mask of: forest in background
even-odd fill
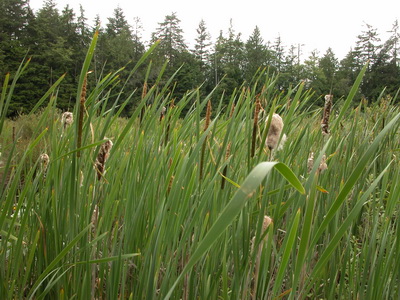
[[[92,37],[97,29],[99,34],[98,42],[88,81],[89,88],[109,73],[118,72],[120,84],[114,87],[125,85],[125,91],[137,91],[122,115],[129,116],[141,96],[145,77],[150,86],[165,67],[162,78],[169,78],[179,69],[170,90],[177,102],[189,90],[197,88],[206,95],[215,89],[213,101],[218,102],[223,94],[228,99],[240,87],[251,85],[257,70],[265,68],[272,74],[279,74],[278,88],[283,91],[295,86],[303,80],[306,88],[314,90],[315,104],[322,103],[322,95],[331,93],[338,99],[347,95],[361,68],[369,61],[368,68],[355,101],[365,98],[369,103],[374,102],[383,91],[390,97],[394,97],[400,86],[400,60],[398,56],[400,35],[398,21],[394,20],[388,40],[382,41],[376,28],[366,23],[364,29],[356,38],[355,45],[342,60],[338,60],[330,47],[321,55],[316,49],[305,59],[300,45],[286,45],[279,36],[273,41],[264,41],[260,30],[257,26],[245,42],[231,23],[226,32],[222,30],[216,40],[212,41],[205,22],[201,20],[196,30],[197,36],[191,48],[185,42],[179,18],[175,12],[165,16],[151,36],[149,41],[143,41],[141,20],[137,18],[130,25],[121,8],[116,8],[104,27],[98,16],[89,26],[82,5],[78,13],[68,6],[61,11],[57,10],[55,1],[47,0],[37,12],[33,12],[29,5],[29,0],[1,0],[0,15],[0,81],[4,79],[6,73],[14,74],[24,57],[30,58],[30,63],[25,73],[19,80],[8,113],[12,116],[28,112],[60,76],[66,74],[58,91],[58,107],[63,110],[71,110],[75,102],[79,73]],[[151,53],[150,58],[133,76],[129,76],[131,70],[149,47],[159,40],[159,46]],[[118,93],[111,90],[109,96],[114,101]]]

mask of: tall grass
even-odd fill
[[[370,107],[351,107],[352,98],[361,82],[364,68],[346,101],[334,102],[329,135],[323,135],[320,128],[322,109],[312,107],[312,93],[304,89],[304,83],[284,93],[275,88],[276,77],[261,70],[250,87],[239,87],[229,100],[221,98],[206,126],[203,116],[212,94],[204,96],[196,89],[174,103],[170,78],[163,82],[161,73],[154,86],[147,86],[130,119],[118,117],[135,92],[122,89],[115,104],[110,104],[109,96],[115,89],[118,72],[106,76],[87,92],[83,106],[80,101],[96,42],[95,36],[84,64],[77,92],[77,104],[73,113],[75,121],[83,111],[82,123],[64,127],[56,110],[58,81],[39,102],[50,101],[40,114],[30,114],[36,120],[30,140],[24,147],[20,144],[22,131],[17,130],[15,139],[11,138],[11,123],[4,118],[16,83],[4,82],[0,105],[2,179],[0,197],[0,295],[8,299],[119,299],[278,299],[332,298],[353,299],[391,299],[399,297],[400,268],[399,183],[399,109],[392,104],[383,109],[378,104]],[[285,125],[282,132],[289,137],[282,149],[273,153],[274,161],[267,161],[271,154],[265,146],[268,130],[265,120],[275,112],[282,116]],[[114,142],[99,179],[95,164],[102,146],[109,138]],[[253,115],[260,104],[268,115],[258,120],[259,128],[254,127]],[[50,163],[42,169],[40,156],[48,153]],[[323,172],[317,171],[325,154],[328,168]],[[307,159],[314,151],[314,166],[308,171]],[[272,224],[263,228],[265,215],[271,216]],[[27,66],[24,62],[13,78],[18,78]],[[152,47],[131,73],[150,55]],[[159,118],[164,106],[168,108],[165,117]],[[180,114],[185,107],[189,107],[187,115]]]

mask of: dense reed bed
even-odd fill
[[[365,68],[358,77],[347,99],[333,102],[331,114],[313,106],[311,92],[305,90],[303,82],[289,91],[279,91],[275,86],[276,76],[262,70],[256,74],[253,82],[238,88],[232,98],[215,100],[213,94],[203,96],[198,90],[190,91],[181,99],[174,99],[171,93],[173,78],[164,80],[161,74],[152,86],[144,79],[145,91],[119,91],[118,101],[110,105],[109,98],[119,72],[107,75],[92,88],[87,88],[85,83],[96,42],[96,35],[88,52],[77,91],[75,111],[63,116],[54,109],[57,102],[57,90],[62,78],[49,89],[29,116],[35,120],[29,141],[21,148],[22,129],[4,117],[17,79],[30,62],[23,63],[11,83],[7,75],[0,101],[1,162],[0,217],[0,294],[6,299],[318,299],[392,299],[400,297],[400,227],[399,108],[382,96],[373,106],[352,106],[352,99],[360,84]],[[284,124],[278,133],[277,144],[287,137],[280,147],[266,146],[274,113],[279,114]],[[135,92],[143,96],[128,120],[118,116],[132,98]],[[46,108],[37,114],[37,108],[46,101]],[[149,56],[151,48],[131,73]]]

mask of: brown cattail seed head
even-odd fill
[[[148,89],[147,82],[145,82],[143,87],[142,94],[142,99],[144,99],[147,93],[147,87]]]
[[[259,99],[257,98],[255,105],[254,118],[254,126],[256,126],[258,122],[259,114],[261,108],[261,104]]]
[[[228,159],[230,155],[231,147],[231,142],[229,142],[227,146],[226,151],[225,159]]]
[[[206,130],[208,127],[210,123],[211,117],[211,111],[212,109],[211,102],[209,99],[207,106],[206,115],[205,126],[204,130]]]
[[[64,112],[61,117],[61,122],[64,127],[65,128],[73,123],[73,113],[71,112]]]
[[[110,154],[111,149],[113,145],[112,141],[109,138],[101,147],[98,154],[96,161],[95,166],[97,172],[98,178],[99,181],[104,174],[105,164]]]
[[[279,115],[279,114],[274,113],[272,117],[272,119],[270,125],[266,142],[266,144],[270,150],[271,150],[275,149],[278,145],[279,140],[284,124],[282,119]],[[268,123],[268,118],[267,121]]]
[[[167,194],[169,194],[170,190],[171,190],[172,186],[175,176],[171,176],[169,182],[167,190]]]
[[[87,73],[84,78],[81,94],[80,101],[81,104],[85,103],[86,99],[87,87]]]
[[[333,98],[333,95],[325,95],[325,102],[323,114],[323,118],[321,122],[321,127],[323,135],[328,135],[329,133],[329,119],[331,111]]]
[[[235,104],[233,101],[232,105],[229,117],[231,118],[233,115],[235,108]]]

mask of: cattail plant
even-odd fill
[[[329,95],[325,95],[325,102],[323,114],[323,118],[321,122],[321,127],[323,135],[327,135],[330,133],[329,128],[329,119],[331,111],[333,98],[333,95],[327,94]]]
[[[251,157],[254,157],[256,144],[257,131],[258,125],[258,119],[261,106],[260,102],[261,101],[257,98],[255,106],[254,114],[252,138],[251,151]]]
[[[232,118],[233,115],[235,110],[235,104],[233,101],[231,108],[229,116],[229,118]]]
[[[328,169],[328,166],[326,162],[326,155],[324,154],[321,159],[321,161],[318,167],[317,173],[321,173],[327,169]],[[308,173],[310,173],[314,165],[314,152],[311,152],[307,161],[307,167]]]
[[[161,110],[160,115],[159,122],[160,120],[160,123],[165,116],[166,112],[166,108],[164,105]]]
[[[171,113],[170,113],[167,121],[165,137],[164,141],[164,145],[166,145],[168,141],[169,137],[170,128],[171,118]],[[173,98],[170,104],[169,109],[171,112],[174,107],[175,107],[174,100]],[[164,106],[162,112],[164,117],[166,113],[166,109]],[[161,122],[161,119],[160,120]]]
[[[327,169],[328,169],[328,167],[326,161],[326,156],[325,153],[322,157],[320,164],[318,168],[318,172],[321,173]]]
[[[225,183],[225,177],[227,176],[227,172],[228,166],[226,165],[223,170],[222,174],[223,176],[221,182],[221,189],[224,189]],[[231,144],[230,142],[227,146],[226,150],[225,159],[226,160],[228,160],[229,156],[230,156]]]
[[[104,175],[105,165],[105,164],[109,156],[111,149],[113,145],[112,141],[109,138],[101,147],[97,156],[95,164],[95,168],[97,172],[97,177],[99,181]]]
[[[277,148],[278,147],[278,143],[281,135],[284,124],[282,119],[279,114],[274,113],[271,120],[267,138],[266,140],[266,144],[270,151]],[[268,122],[268,118],[267,121],[265,122]]]
[[[47,170],[48,165],[49,163],[49,159],[50,161],[48,154],[44,153],[40,155],[40,158],[42,171],[44,174]]]
[[[265,215],[263,221],[262,227],[262,231],[261,235],[265,235],[262,241],[260,242],[256,258],[255,268],[253,276],[253,280],[254,282],[252,290],[252,300],[256,299],[257,290],[259,273],[261,261],[261,258],[262,252],[265,246],[265,244],[269,236],[265,233],[272,222],[272,220],[269,216]],[[255,240],[253,243],[254,244]]]
[[[61,122],[63,126],[63,128],[64,130],[73,123],[73,113],[71,112],[64,112],[61,117]]]
[[[79,115],[78,124],[78,129],[77,146],[78,150],[80,147],[81,149],[82,141],[83,119],[85,111],[85,106],[87,87],[87,73],[84,78],[80,99]],[[77,157],[80,157],[80,151],[77,152]]]
[[[141,98],[143,100],[147,94],[148,87],[147,82],[148,81],[145,81],[143,87]],[[139,121],[141,125],[142,123],[145,112],[145,105],[143,105],[140,112],[140,116]]]
[[[202,179],[203,175],[204,156],[207,141],[207,137],[206,137],[203,143],[201,151],[200,166],[200,180]],[[207,106],[205,122],[204,130],[205,132],[208,128],[210,123],[211,117],[212,105],[211,107],[211,102],[209,99]]]
[[[308,158],[307,163],[307,167],[308,173],[310,173],[313,167],[314,163],[314,152],[311,152]]]

